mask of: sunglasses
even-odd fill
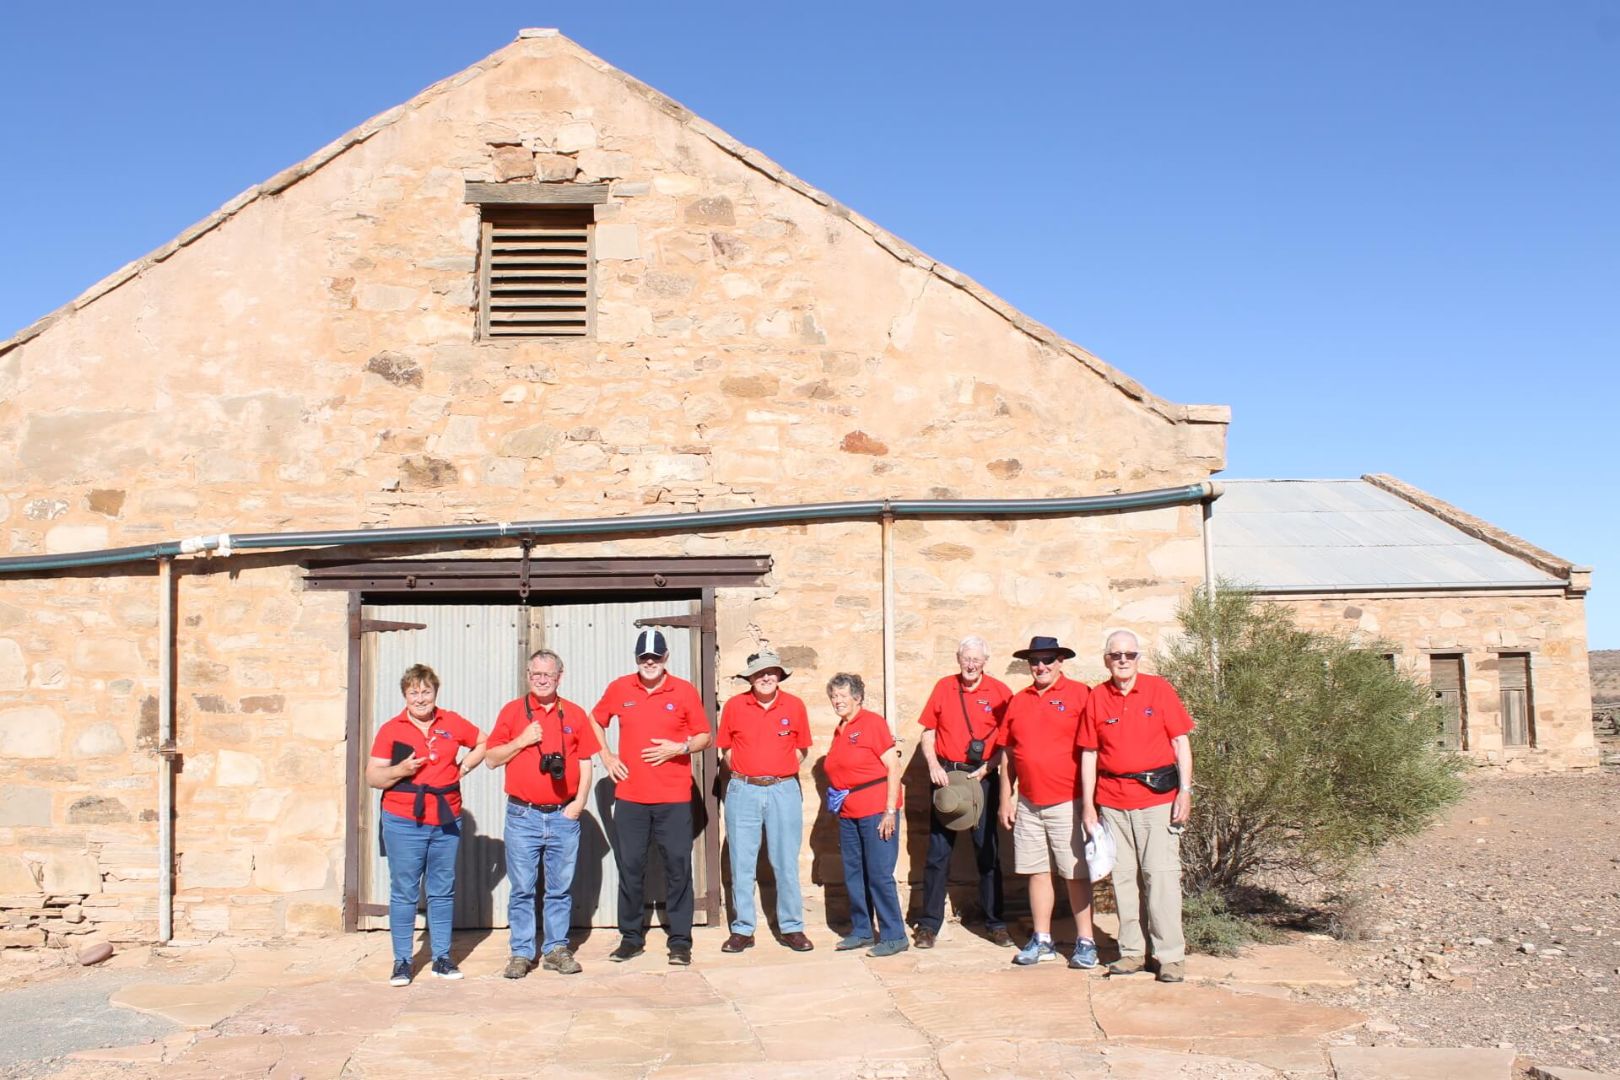
[[[1105,660],[1109,662],[1134,661],[1138,659],[1140,653],[1134,652],[1109,652],[1105,654]]]
[[[1029,667],[1046,667],[1057,666],[1061,664],[1061,659],[1057,657],[1033,657],[1028,660]]]

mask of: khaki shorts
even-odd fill
[[[1072,880],[1080,877],[1085,870],[1084,849],[1084,831],[1080,824],[1079,800],[1038,807],[1020,795],[1013,827],[1015,872],[1023,875],[1052,871],[1062,878]]]

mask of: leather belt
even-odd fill
[[[533,803],[514,795],[508,794],[507,799],[509,804],[523,807],[543,813],[553,813],[561,810],[562,804],[558,803],[544,804]]]
[[[768,787],[784,782],[797,779],[797,776],[747,776],[733,773],[734,778],[752,786]]]
[[[982,767],[982,765],[970,765],[964,762],[953,761],[943,758],[939,758],[941,766],[948,772],[956,771],[963,772],[972,772]]]

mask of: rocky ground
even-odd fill
[[[1594,775],[1510,776],[1482,771],[1471,778],[1469,795],[1441,823],[1410,843],[1388,850],[1360,875],[1359,892],[1345,919],[1349,937],[1365,936],[1340,958],[1361,981],[1356,989],[1322,995],[1370,1014],[1371,1022],[1357,1034],[1362,1043],[1513,1047],[1522,1063],[1563,1064],[1620,1073],[1620,768],[1606,767]]]

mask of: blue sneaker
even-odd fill
[[[900,938],[880,940],[872,948],[867,951],[867,955],[880,958],[895,955],[908,950],[910,946],[906,938]]]
[[[874,946],[874,938],[850,934],[841,939],[835,946],[835,951],[850,951]]]
[[[1093,940],[1089,938],[1080,938],[1077,942],[1068,963],[1069,968],[1080,969],[1087,969],[1096,967],[1099,961],[1097,948]]]
[[[1059,955],[1051,942],[1033,938],[1015,955],[1012,962],[1017,965],[1024,966],[1031,966],[1043,961],[1059,959]]]

